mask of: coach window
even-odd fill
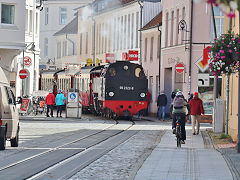
[[[109,69],[109,73],[111,77],[112,75],[112,77],[116,75],[116,69],[112,67],[112,68]]]

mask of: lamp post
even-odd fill
[[[237,152],[240,153],[240,113],[239,115],[240,111],[240,74],[238,71],[238,133],[237,148]],[[240,11],[238,11],[239,13],[239,17],[238,15],[239,19],[239,26],[240,24]],[[239,35],[240,33],[240,28],[239,30]]]
[[[142,26],[142,18],[143,6],[143,2],[139,0],[137,1],[140,7],[140,65],[142,65],[142,30],[141,32]]]
[[[158,28],[158,30],[160,34],[158,35],[160,35],[159,42],[159,80],[158,78],[159,83],[159,87],[158,91],[159,91],[158,93],[160,94],[160,80],[161,68],[161,38],[162,32],[160,28],[160,26],[163,24],[159,23]]]

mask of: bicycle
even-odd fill
[[[181,116],[176,116],[176,133],[177,143],[177,147],[181,147],[181,123],[180,125]]]

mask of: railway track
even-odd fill
[[[122,143],[138,132],[139,131],[130,130],[135,123],[133,120],[131,124],[125,125],[124,130],[117,127],[123,125],[117,121],[112,125],[103,130],[89,131],[83,131],[81,137],[75,139],[70,142],[48,149],[43,149],[39,148],[33,149],[29,149],[27,153],[21,152],[26,154],[23,157],[12,163],[4,164],[4,162],[1,162],[0,167],[0,179],[16,180],[23,179],[27,179],[31,180],[36,179],[68,179],[79,171]]]

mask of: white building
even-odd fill
[[[74,64],[78,63],[77,52],[78,24],[78,19],[77,15],[74,19],[63,28],[59,31],[54,34],[54,35],[56,39],[56,48],[57,46],[56,55],[56,61],[55,63],[56,67],[60,68],[64,68],[67,63],[71,63]]]
[[[16,73],[10,73],[11,71],[16,72],[16,68],[11,68],[11,65],[15,56],[19,54],[25,47],[25,38],[24,34],[25,30],[25,0],[0,0],[0,54],[0,65],[4,70],[9,80],[12,75],[16,77]],[[16,82],[12,82],[11,84],[13,88],[14,87],[16,86]]]
[[[14,68],[17,73],[16,80],[16,84],[19,86],[16,86],[16,96],[29,95],[31,95],[33,91],[34,91],[38,90],[39,68],[39,56],[40,52],[39,45],[39,30],[40,12],[39,8],[37,8],[38,5],[35,0],[26,0],[25,13],[25,41],[26,47],[21,53],[21,54],[16,57],[15,60]],[[26,69],[28,73],[28,77],[27,78],[23,80],[19,78],[19,71],[22,69]],[[24,61],[23,59],[24,56]]]
[[[67,24],[71,21],[73,20],[75,11],[73,10],[76,8],[83,5],[87,4],[92,1],[88,0],[80,0],[82,1],[76,0],[47,0],[49,1],[44,1],[43,10],[41,11],[40,32],[41,39],[40,40],[40,47],[41,51],[40,55],[41,61],[45,61],[46,62],[50,61],[55,62],[56,56],[56,47],[55,38],[53,35],[61,29]]]

